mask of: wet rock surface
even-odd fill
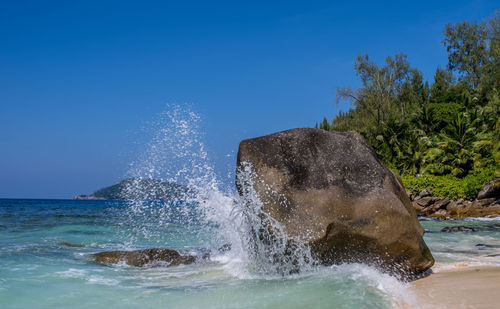
[[[129,251],[110,251],[98,253],[94,255],[96,263],[105,264],[115,264],[123,262],[129,265],[141,267],[148,266],[175,266],[183,264],[191,264],[197,261],[195,256],[184,256],[175,250],[159,248],[150,249]]]
[[[287,235],[301,239],[309,244],[314,257],[324,264],[348,262],[358,262],[373,263],[406,272],[419,273],[433,266],[434,260],[422,237],[424,232],[399,177],[381,163],[373,150],[360,134],[353,132],[330,132],[314,129],[294,129],[240,142],[238,155],[237,184],[239,193],[244,197],[247,191],[246,184],[238,180],[239,175],[245,167],[250,165],[253,172],[253,187],[263,204],[262,210],[277,221]],[[272,230],[270,225],[262,228]]]

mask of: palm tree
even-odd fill
[[[399,165],[399,170],[414,175],[420,174],[426,150],[431,146],[431,142],[423,130],[419,129],[412,129],[409,133],[403,144],[403,157]]]
[[[411,122],[415,127],[420,129],[427,135],[428,135],[436,129],[438,125],[437,120],[436,120],[434,115],[429,107],[424,105],[414,116]]]

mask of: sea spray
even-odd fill
[[[223,190],[208,156],[200,127],[200,117],[188,107],[182,107],[178,105],[171,105],[152,124],[153,136],[140,155],[130,165],[128,176],[135,180],[125,187],[123,195],[133,197],[129,202],[126,224],[134,225],[133,232],[130,236],[131,242],[138,237],[142,237],[150,239],[161,239],[160,234],[173,225],[182,225],[188,230],[191,238],[197,239],[199,245],[213,250],[227,242],[234,242],[233,246],[237,247],[234,237],[234,233],[231,226],[238,226],[238,218],[233,216],[232,211],[234,207],[234,193],[228,190]],[[171,184],[182,184],[186,190],[178,190],[175,195],[167,201],[151,201],[156,193],[154,188],[145,188],[141,185],[145,179],[150,181],[157,180]],[[153,222],[149,221],[153,217]]]
[[[200,116],[185,107],[171,106],[167,112],[161,114],[154,126],[156,131],[146,148],[131,165],[128,175],[135,179],[157,179],[165,182],[185,185],[189,190],[179,191],[175,198],[168,201],[150,201],[153,191],[140,186],[140,182],[133,182],[125,189],[137,197],[129,201],[126,213],[127,218],[123,222],[129,232],[124,238],[129,240],[126,246],[136,248],[135,242],[140,243],[145,239],[159,247],[173,247],[181,251],[186,250],[191,254],[210,252],[214,269],[222,268],[226,274],[241,280],[278,280],[285,277],[291,285],[295,280],[308,282],[320,274],[319,282],[332,280],[352,284],[368,285],[388,296],[392,303],[406,302],[407,287],[396,279],[368,266],[356,264],[326,267],[315,262],[305,241],[306,236],[290,238],[276,221],[262,210],[263,204],[254,189],[253,182],[257,180],[250,164],[243,164],[243,169],[237,172],[238,193],[228,189],[223,190],[208,156],[200,128]],[[186,239],[180,240],[177,247],[174,242],[164,243],[166,234],[178,227]],[[223,246],[228,250],[216,250]],[[189,247],[182,246],[189,242]]]
[[[133,267],[126,265],[103,266],[88,259],[96,252],[121,249],[127,234],[117,234],[118,230],[127,230],[130,226],[116,224],[124,220],[118,214],[129,209],[124,201],[25,200],[21,201],[0,200],[0,214],[4,230],[0,235],[2,247],[0,251],[0,302],[3,308],[47,308],[54,307],[87,308],[135,308],[139,307],[154,308],[287,308],[395,308],[394,303],[403,303],[398,299],[406,300],[411,293],[406,286],[390,276],[363,264],[347,264],[327,267],[319,265],[308,271],[287,275],[252,271],[252,267],[239,257],[234,247],[230,252],[214,255],[210,261],[175,267]],[[173,229],[167,225],[161,227],[163,233],[159,234],[167,247],[172,244],[172,239],[181,239],[179,247],[193,248],[197,246],[184,238],[190,231],[177,227]],[[68,247],[57,245],[62,240],[83,244],[85,247]],[[151,248],[151,242],[146,238],[132,245],[142,248]],[[491,236],[500,234],[497,228]],[[431,238],[440,234],[430,233]],[[418,308],[407,301],[411,308]],[[440,222],[428,222],[435,225]],[[464,237],[473,237],[470,233]],[[28,290],[30,297],[25,297]],[[449,237],[450,233],[442,233]]]
[[[240,261],[241,266],[254,273],[279,274],[291,274],[310,268],[314,263],[307,246],[301,239],[288,237],[277,221],[261,210],[263,205],[253,187],[252,182],[255,178],[250,165],[237,173],[237,181],[243,190],[237,194],[232,190],[222,190],[204,144],[200,126],[200,117],[189,108],[178,106],[169,106],[168,110],[160,115],[153,125],[155,132],[145,149],[131,165],[128,174],[134,181],[129,182],[123,195],[133,197],[129,202],[126,224],[133,226],[128,247],[134,247],[133,242],[140,238],[157,239],[173,225],[178,224],[185,226],[193,238],[197,240],[200,246],[216,255],[221,252],[216,249],[225,244],[230,244],[231,251],[222,253],[232,260]],[[167,201],[150,201],[158,196],[156,188],[144,186],[145,180],[185,185],[188,189],[178,191],[174,198]]]
[[[268,273],[286,274],[297,273],[301,271],[308,270],[316,264],[311,255],[310,249],[304,239],[299,237],[291,237],[286,234],[279,222],[267,213],[262,210],[264,206],[262,202],[254,188],[254,182],[259,181],[254,172],[251,164],[247,162],[243,162],[236,173],[236,182],[239,192],[240,197],[238,206],[242,212],[245,224],[245,228],[240,234],[241,238],[244,242],[249,257],[249,261],[253,268],[259,272]]]
[[[136,179],[157,180],[186,186],[190,190],[179,190],[177,197],[167,201],[153,200],[157,192],[140,181],[131,181],[127,189],[131,201],[16,201],[20,206],[12,207],[10,201],[0,200],[0,214],[5,230],[1,238],[3,247],[0,253],[0,303],[6,308],[52,307],[56,303],[63,307],[85,308],[90,307],[214,308],[393,308],[398,305],[415,307],[413,296],[407,285],[390,276],[364,264],[348,264],[329,266],[318,265],[310,257],[307,247],[301,239],[288,237],[273,219],[262,212],[263,204],[253,189],[252,181],[258,181],[249,164],[237,174],[241,195],[225,187],[218,181],[202,141],[199,117],[188,109],[177,106],[160,115],[154,126],[155,135],[131,166],[127,176]],[[125,265],[104,266],[92,262],[91,255],[106,250],[140,249],[166,246],[186,253],[211,251],[210,261],[175,267],[138,268]],[[81,243],[84,247],[67,247],[56,244],[62,241]],[[491,228],[488,233],[498,233],[498,229]],[[430,237],[440,236],[440,233],[429,233]],[[439,239],[434,245],[442,244],[445,239]],[[26,289],[33,297],[24,297]],[[480,243],[491,244],[485,237]],[[434,228],[437,232],[442,226]]]

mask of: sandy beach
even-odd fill
[[[414,281],[411,284],[415,289],[420,308],[500,308],[500,266],[473,266],[466,264],[453,264],[450,268],[441,266],[436,268],[431,276]]]

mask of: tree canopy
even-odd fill
[[[496,12],[491,18],[481,23],[464,21],[445,25],[443,44],[448,54],[447,68],[437,67],[432,83],[425,81],[420,71],[412,66],[404,53],[399,52],[392,56],[388,56],[382,65],[377,64],[366,54],[357,56],[354,67],[356,73],[361,80],[361,87],[357,89],[346,87],[338,88],[336,102],[349,101],[352,107],[349,111],[340,113],[330,121],[326,118],[316,126],[322,129],[339,131],[356,130],[365,136],[384,163],[402,175],[446,175],[450,174],[460,178],[471,174],[478,173],[487,168],[498,173],[500,164],[500,13]]]

